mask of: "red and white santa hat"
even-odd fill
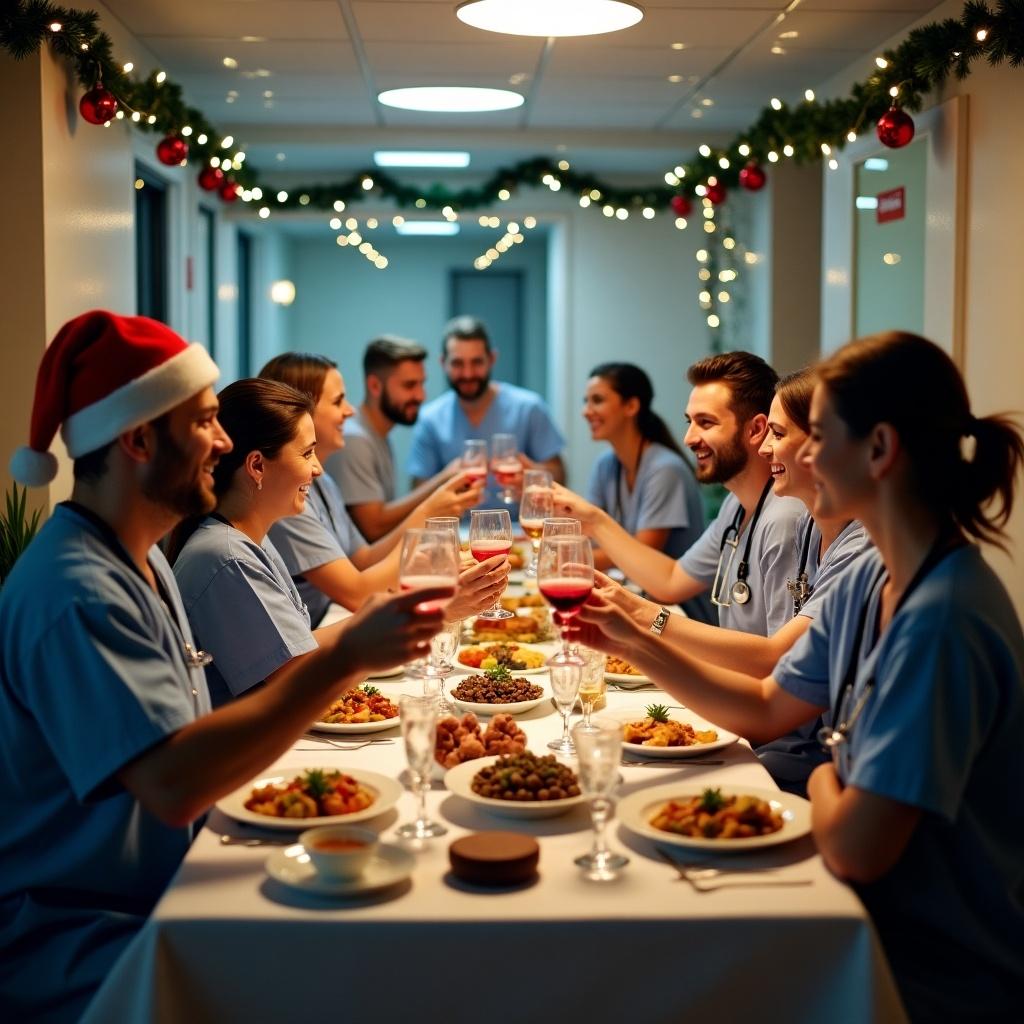
[[[42,486],[56,477],[57,461],[49,449],[59,427],[70,457],[80,457],[116,439],[121,433],[156,418],[215,382],[220,371],[201,345],[188,343],[164,324],[146,317],[126,317],[95,309],[66,323],[46,350],[38,372],[28,446],[17,449],[10,462],[10,472],[17,481],[30,486]]]

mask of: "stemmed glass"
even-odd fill
[[[562,633],[562,649],[548,661],[547,665],[572,664],[583,666],[583,660],[569,648],[569,629],[572,618],[576,616],[592,592],[594,581],[593,553],[589,539],[581,536],[561,536],[542,539],[538,559],[538,586],[541,594],[554,610],[553,616]]]
[[[524,574],[528,577],[536,577],[538,554],[544,527],[544,520],[550,517],[553,511],[552,477],[547,471],[529,470],[524,473],[524,483],[519,512],[519,523],[532,544],[532,559]]]
[[[606,687],[605,681],[606,655],[602,652],[581,646],[579,653],[583,661],[579,691],[579,696],[583,710],[583,717],[578,727],[590,732],[596,727],[591,724],[591,715],[598,700],[604,695]]]
[[[486,439],[469,439],[465,441],[460,466],[462,473],[466,475],[471,485],[475,485],[484,483],[488,474],[488,451]]]
[[[521,479],[523,468],[518,456],[517,440],[515,434],[497,433],[491,437],[491,470],[500,489],[499,498],[502,502],[511,503],[515,500],[514,489]]]
[[[448,530],[408,529],[405,534],[400,559],[399,584],[403,591],[440,587],[450,587],[453,595],[458,585],[459,568],[458,545],[455,535]],[[436,667],[429,661],[421,659],[407,666],[407,674],[429,677],[438,675]],[[424,610],[431,611],[445,606],[451,597],[423,603]]]
[[[569,719],[580,688],[582,676],[582,667],[576,664],[566,663],[552,666],[550,670],[551,685],[555,702],[562,717],[563,730],[560,738],[548,742],[548,747],[555,751],[564,755],[574,755],[576,751],[569,733]]]
[[[512,545],[512,535],[511,518],[508,509],[499,510],[472,510],[471,515],[470,538],[470,549],[473,556],[479,563],[499,554],[507,555]],[[489,619],[498,619],[511,618],[513,613],[502,608],[497,595],[493,607],[481,614],[478,618]]]
[[[403,838],[422,839],[443,835],[448,831],[443,825],[428,819],[426,809],[426,792],[429,788],[436,741],[436,728],[438,713],[438,702],[435,696],[401,695],[399,699],[400,723],[414,792],[418,798],[417,816],[415,821],[400,826],[396,833]]]
[[[609,849],[606,838],[606,825],[614,813],[614,793],[618,783],[623,728],[619,722],[599,721],[588,730],[580,724],[572,730],[578,759],[581,792],[589,798],[594,837],[591,851],[575,859],[576,864],[586,869],[583,877],[596,881],[610,881],[618,878],[618,869],[628,864],[628,858]]]
[[[458,648],[461,635],[461,621],[457,620],[448,624],[432,638],[430,660],[428,664],[430,671],[423,673],[424,695],[434,695],[438,701],[439,714],[455,714],[455,709],[447,695],[445,688],[447,679],[455,667],[451,660]]]
[[[582,536],[582,527],[579,520],[566,517],[547,517],[543,520],[542,531],[542,540],[558,536]]]

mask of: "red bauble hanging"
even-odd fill
[[[706,185],[706,196],[713,205],[719,205],[725,201],[727,195],[727,191],[724,185],[716,181],[715,183]]]
[[[882,144],[890,148],[901,148],[907,145],[914,137],[915,127],[912,117],[900,108],[893,106],[880,117],[876,126],[876,133]]]
[[[226,179],[222,169],[208,165],[199,173],[198,182],[201,188],[207,191],[216,191],[220,189]]]
[[[222,200],[226,202],[233,202],[237,200],[240,189],[238,183],[231,179],[226,179],[220,187],[219,194]]]
[[[79,104],[80,113],[85,120],[94,125],[101,125],[114,118],[118,108],[118,102],[115,96],[99,82],[95,87],[84,94],[81,98]]]
[[[684,218],[688,217],[692,211],[692,204],[690,200],[686,195],[678,194],[671,197],[670,204],[672,209],[676,216]]]
[[[178,136],[172,134],[167,136],[159,142],[156,148],[157,157],[163,164],[171,166],[178,166],[187,158],[189,146],[187,142]]]
[[[767,180],[767,176],[762,167],[752,161],[741,169],[738,176],[740,185],[745,189],[751,191],[758,191],[763,188]]]

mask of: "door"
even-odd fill
[[[518,385],[522,385],[523,367],[523,279],[521,271],[472,271],[452,270],[450,280],[450,316],[471,315],[483,321],[487,328],[493,348],[499,351],[499,360],[495,369],[496,378]]]

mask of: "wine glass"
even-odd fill
[[[461,472],[466,475],[470,484],[475,485],[484,483],[488,474],[488,451],[486,439],[468,439],[464,443],[460,466]]]
[[[591,732],[594,728],[591,722],[591,716],[596,704],[605,693],[606,687],[605,677],[606,655],[602,652],[581,646],[578,650],[583,663],[581,670],[581,681],[579,689],[579,696],[583,710],[583,717],[579,727]]]
[[[519,511],[519,523],[532,544],[532,559],[524,574],[529,577],[536,577],[537,558],[544,527],[544,520],[552,515],[553,507],[553,497],[550,474],[545,471],[529,470],[524,475],[524,484]]]
[[[570,663],[551,665],[550,676],[554,699],[562,718],[563,730],[560,738],[548,742],[548,747],[555,751],[564,755],[574,755],[576,751],[569,733],[569,719],[580,688],[582,676],[582,666]]]
[[[452,659],[458,648],[461,636],[461,621],[457,620],[450,623],[432,638],[429,666],[430,671],[423,673],[423,681],[424,695],[434,695],[438,701],[438,710],[441,715],[455,714],[456,710],[448,698],[445,688],[446,682],[454,667]]]
[[[421,840],[445,834],[448,830],[442,825],[429,819],[426,812],[426,791],[429,789],[436,742],[436,728],[438,713],[438,702],[435,696],[403,695],[399,697],[400,724],[414,792],[419,800],[416,820],[398,827],[397,834],[402,837]]]
[[[454,534],[447,530],[408,529],[404,537],[400,558],[399,583],[403,591],[440,587],[450,587],[453,595],[458,585],[459,566],[458,545]],[[437,674],[436,669],[429,660],[421,659],[406,667],[407,674],[418,676],[432,676]],[[432,611],[444,607],[450,600],[451,596],[422,603],[423,611]]]
[[[470,549],[473,556],[479,563],[498,554],[507,555],[512,545],[512,535],[511,518],[507,509],[499,510],[472,510],[471,515],[470,538]],[[513,613],[502,608],[497,597],[492,608],[482,613],[478,618],[489,619],[500,619],[511,618]]]
[[[517,440],[515,434],[497,433],[491,437],[491,470],[500,489],[499,498],[502,502],[509,503],[515,501],[515,489],[522,477],[523,468],[518,456]]]
[[[581,536],[558,536],[542,540],[538,558],[538,586],[541,594],[554,610],[554,618],[562,633],[562,650],[547,662],[549,666],[571,663],[582,666],[583,662],[578,654],[570,650],[569,629],[572,618],[576,616],[592,592],[594,581],[593,553],[589,539]]]
[[[566,517],[547,517],[543,520],[542,535],[542,540],[550,537],[563,536],[582,536],[582,526],[579,520]]]
[[[581,792],[589,798],[594,837],[591,851],[575,859],[576,864],[586,869],[583,877],[596,881],[610,881],[618,878],[618,869],[628,864],[628,858],[614,852],[607,846],[606,825],[613,815],[615,806],[614,793],[619,781],[619,768],[621,756],[622,727],[619,722],[598,720],[589,730],[579,724],[572,730],[578,759]]]

